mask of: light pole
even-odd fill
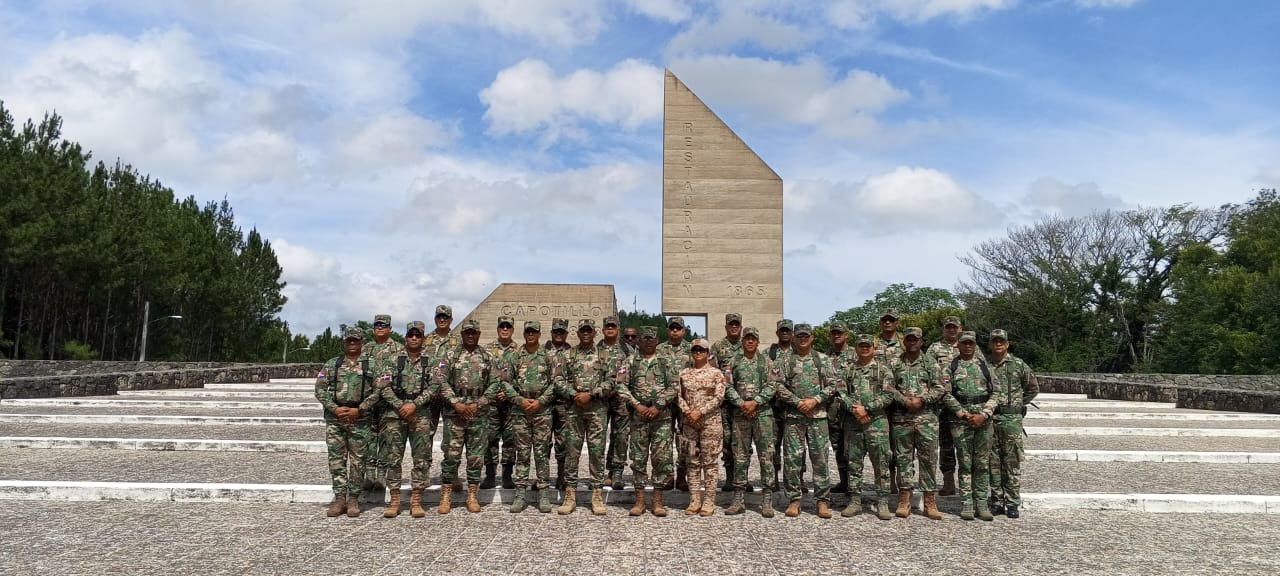
[[[142,337],[139,362],[145,362],[146,358],[146,351],[148,335],[148,330],[149,324],[158,321],[168,319],[182,319],[182,315],[171,315],[153,320],[149,320],[149,301],[144,302],[144,316],[142,330]]]
[[[308,351],[311,349],[308,345],[307,347],[303,347],[297,348],[290,350],[286,348],[285,352],[282,358],[282,364],[287,364],[287,356],[288,352],[293,351],[293,352],[300,351]]]

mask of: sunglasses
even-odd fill
[[[378,322],[373,324],[374,329],[375,328],[387,328],[391,326],[387,323]]]
[[[692,354],[693,353],[707,353],[708,351],[707,349],[699,347],[695,347],[691,349]]]
[[[633,334],[629,334],[631,335],[624,335],[623,338],[630,339],[635,339],[639,337],[640,336]]]

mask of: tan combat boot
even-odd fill
[[[664,505],[663,498],[663,491],[659,489],[655,489],[653,493],[653,505],[652,512],[655,517],[663,517],[667,516],[668,512]]]
[[[896,511],[896,515],[901,518],[907,518],[910,514],[910,510],[912,491],[910,490],[899,490],[899,497],[898,506]]]
[[[646,504],[645,492],[641,486],[635,492],[635,503],[632,508],[628,512],[630,516],[640,516],[644,513]],[[655,505],[658,498],[655,492]]]
[[[715,488],[705,491],[703,496],[699,514],[704,517],[712,516],[714,514],[715,506],[715,496],[716,492]],[[710,485],[715,486],[714,481]]]
[[[482,509],[478,501],[478,496],[479,484],[469,483],[466,504],[465,503],[467,511],[473,513],[479,513]]]
[[[343,496],[335,495],[333,499],[326,510],[326,517],[336,517],[340,515],[345,511],[346,503],[346,498]]]
[[[391,488],[390,500],[386,509],[384,512],[384,518],[394,518],[399,515],[401,508],[401,492],[398,486],[396,486]]]
[[[415,518],[421,518],[425,516],[425,511],[421,504],[422,488],[413,488],[410,497],[410,508],[411,516]]]
[[[603,501],[602,493],[602,489],[597,488],[592,491],[591,508],[592,515],[607,515],[607,509]]]
[[[561,506],[556,509],[558,515],[567,515],[573,513],[576,508],[576,490],[566,490],[565,492],[563,501]]]
[[[941,520],[942,516],[937,508],[937,496],[936,492],[925,492],[923,496],[923,511],[925,516],[932,520]]]
[[[816,513],[819,518],[825,519],[829,519],[833,516],[827,501],[817,501],[817,511]]]
[[[690,490],[690,503],[685,512],[686,515],[693,515],[698,514],[701,508],[702,491],[698,490]]]
[[[784,513],[788,517],[798,517],[800,510],[801,504],[799,500],[793,500],[789,504]]]
[[[360,516],[359,499],[359,492],[353,495],[349,493],[347,500],[346,515],[353,518]]]
[[[437,510],[439,514],[448,514],[451,510],[451,497],[453,490],[453,484],[449,482],[442,483],[440,501]]]

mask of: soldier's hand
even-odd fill
[[[970,424],[975,428],[983,426],[986,422],[987,419],[984,413],[977,413],[970,416]]]
[[[497,401],[500,402],[504,402],[507,400],[507,396],[505,392],[506,391],[499,391],[496,397]]]
[[[923,401],[921,397],[915,396],[911,396],[907,398],[907,407],[909,411],[913,412],[917,412],[921,410],[923,406]]]
[[[851,411],[856,418],[861,422],[868,414],[866,408],[860,404],[852,406]]]
[[[580,408],[584,409],[589,407],[591,399],[591,394],[587,392],[580,392],[574,395],[574,400],[575,404]]]
[[[702,413],[698,410],[694,409],[689,411],[686,415],[689,422],[697,428],[700,428],[699,424],[702,418]]]
[[[405,420],[412,420],[416,414],[416,405],[410,402],[405,402],[398,410],[400,417]]]
[[[806,416],[810,416],[817,406],[818,402],[816,398],[807,398],[799,401],[797,408]]]
[[[756,412],[757,408],[757,402],[753,401],[747,401],[743,403],[742,408],[744,415],[751,418],[755,417]]]
[[[526,412],[531,414],[537,412],[542,409],[543,405],[538,399],[527,400],[526,408]]]

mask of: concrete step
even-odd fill
[[[158,397],[153,399],[115,398],[53,398],[31,399],[11,399],[0,401],[0,409],[7,409],[11,407],[30,407],[53,408],[81,407],[104,408],[188,408],[211,409],[269,409],[273,410],[296,409],[317,409],[320,403],[313,399],[309,401],[279,401],[269,400],[243,401],[219,399],[186,400]]]
[[[1025,445],[1028,449],[1087,450],[1187,451],[1192,452],[1230,452],[1234,451],[1255,452],[1273,452],[1280,451],[1280,447],[1274,438],[1266,438],[1163,436],[1134,436],[1037,435],[1026,438]]]
[[[315,377],[302,377],[300,378],[273,378],[269,379],[269,383],[274,384],[302,384],[313,385],[315,381]]]
[[[1036,421],[1047,420],[1147,420],[1165,422],[1260,422],[1280,424],[1280,414],[1237,413],[1227,412],[1191,412],[1175,411],[1153,412],[1098,412],[1076,411],[1031,411],[1023,419]]]
[[[1104,436],[1172,436],[1233,437],[1280,438],[1280,429],[1274,428],[1203,428],[1181,427],[1124,427],[1108,426],[1086,427],[1054,427],[1028,426],[1024,428],[1028,435],[1056,435],[1079,436],[1087,435]]]
[[[1037,461],[1041,460],[1095,462],[1175,462],[1208,463],[1262,464],[1280,464],[1280,452],[1205,452],[1169,451],[1108,450],[1026,450],[1026,460]]]
[[[325,427],[312,424],[304,425],[274,425],[270,426],[250,425],[194,426],[176,426],[164,424],[99,424],[21,423],[0,423],[0,435],[15,437],[34,436],[88,438],[159,438],[201,440],[217,439],[257,441],[323,441],[325,437]]]
[[[274,383],[208,383],[202,387],[207,390],[247,390],[270,391],[293,391],[297,392],[314,391],[314,380],[307,384],[297,383],[278,384]]]
[[[23,414],[9,413],[0,415],[0,423],[37,423],[41,422],[75,424],[123,424],[127,423],[183,425],[217,425],[240,424],[271,425],[320,425],[324,420],[320,417],[246,416],[157,415],[139,414]]]
[[[119,397],[169,398],[177,399],[190,398],[219,398],[252,399],[283,399],[301,401],[309,400],[315,401],[313,391],[274,391],[254,390],[246,391],[224,390],[186,389],[162,389],[155,390],[119,391]]]

